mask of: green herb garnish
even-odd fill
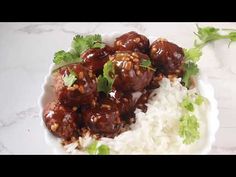
[[[185,86],[185,87],[189,88],[190,84],[190,78],[193,76],[198,74],[199,73],[199,69],[197,65],[198,64],[196,64],[192,62],[188,62],[184,64],[185,72],[185,73],[182,80],[184,82]]]
[[[195,111],[194,110],[194,106],[191,100],[190,96],[187,95],[187,97],[186,95],[181,104],[181,107],[191,112]]]
[[[184,81],[186,87],[189,88],[190,84],[189,81],[192,76],[197,75],[199,71],[198,67],[196,63],[197,63],[202,55],[202,48],[208,44],[210,42],[211,42],[222,39],[228,39],[230,40],[229,45],[233,42],[236,41],[236,31],[232,30],[234,29],[229,29],[232,31],[225,35],[220,34],[220,29],[212,27],[199,27],[197,24],[197,30],[199,30],[195,33],[194,31],[194,33],[198,38],[198,40],[195,40],[194,45],[194,47],[189,49],[184,49],[185,61],[184,70],[185,68],[185,73],[183,77],[183,83]]]
[[[197,119],[194,115],[186,114],[180,118],[179,129],[179,133],[180,137],[184,138],[183,141],[184,144],[190,144],[194,142],[200,138],[199,125],[199,123]]]
[[[77,35],[73,38],[72,47],[73,48],[75,53],[79,56],[84,52],[89,49],[92,48],[104,48],[105,46],[106,45],[102,44],[102,40],[101,35],[96,34],[94,35],[89,35],[85,36]]]
[[[104,48],[105,46],[106,45],[102,43],[102,40],[101,35],[96,34],[94,35],[90,35],[84,36],[76,35],[73,39],[72,44],[72,48],[70,51],[66,52],[63,50],[61,50],[55,53],[53,61],[56,65],[63,65],[63,66],[70,63],[79,63],[83,61],[81,57],[81,54],[87,50],[91,48]]]
[[[142,59],[140,66],[144,68],[145,68],[155,71],[155,69],[151,67],[151,63],[150,59]]]
[[[86,149],[87,152],[92,155],[109,155],[110,153],[110,148],[106,145],[102,145],[98,146],[98,142],[96,141],[95,141],[91,143]]]
[[[204,101],[204,97],[200,95],[197,95],[196,99],[195,100],[195,104],[199,105],[200,106]]]
[[[103,70],[103,75],[100,75],[98,78],[97,91],[99,92],[103,92],[107,94],[112,88],[112,86],[114,82],[115,78],[114,79],[115,75],[115,72],[114,67],[112,61],[109,61],[104,65]]]
[[[70,69],[70,74],[63,77],[64,85],[68,86],[66,87],[71,87],[77,79],[77,77],[75,73],[71,70]]]

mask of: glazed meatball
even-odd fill
[[[97,91],[96,88],[96,77],[91,70],[89,70],[80,64],[72,64],[70,65],[62,68],[54,75],[54,79],[55,83],[54,85],[57,97],[62,104],[73,107],[73,106],[77,106],[85,104],[93,104],[96,100]],[[70,75],[72,72],[76,75],[76,79],[74,83],[70,86],[66,85],[63,79],[64,78]]]
[[[119,90],[126,91],[130,92],[141,91],[149,84],[152,78],[153,74],[153,70],[140,66],[142,61],[143,60],[148,59],[148,56],[144,54],[137,52],[123,51],[125,52],[117,52],[112,56],[110,58],[114,65],[115,71],[115,76],[114,87]]]
[[[150,44],[148,39],[143,35],[137,33],[133,31],[126,33],[121,36],[115,39],[114,46],[117,51],[126,51],[131,50],[129,51],[139,52],[147,54],[149,53],[149,46]]]
[[[97,48],[93,48],[86,51],[81,55],[81,59],[82,58],[84,62],[83,65],[88,68],[92,70],[92,71],[98,75],[102,73],[104,64],[108,61],[108,57],[110,54],[114,54],[114,49],[106,45],[105,47],[101,49]]]
[[[82,114],[83,120],[85,125],[90,129],[91,133],[102,135],[108,137],[113,137],[119,132],[121,125],[121,123],[120,114],[117,107],[115,103],[107,99],[108,100],[104,100],[98,104],[97,104],[95,108],[90,108],[82,109]]]
[[[113,89],[112,91],[108,93],[108,99],[115,103],[116,104],[121,115],[124,116],[127,114],[128,114],[133,111],[134,111],[135,107],[135,103],[137,102],[138,98],[132,95],[134,94],[130,93],[124,93],[120,91]]]
[[[155,41],[154,41],[151,46],[150,49],[150,55],[152,62],[153,65],[161,72],[166,76],[170,75],[174,75],[178,77],[181,77],[183,74],[184,54],[183,49],[175,44],[171,43],[164,39],[159,39]]]
[[[68,140],[73,137],[76,137],[77,135],[77,124],[79,120],[79,116],[78,115],[73,109],[67,108],[62,105],[58,102],[55,102],[55,101],[46,105],[43,112],[43,118],[46,126],[53,134],[57,136]]]

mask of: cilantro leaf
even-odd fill
[[[199,125],[199,123],[195,115],[186,114],[180,118],[179,127],[179,136],[183,138],[183,143],[186,144],[190,144],[194,142],[200,138]]]
[[[67,87],[71,87],[77,79],[77,78],[76,74],[72,71],[70,71],[70,74],[63,77],[64,85],[69,86]]]
[[[204,43],[205,43],[215,40],[220,39],[223,37],[219,34],[219,30],[218,28],[210,27],[204,27],[202,28],[197,25],[198,32],[193,34],[197,35],[200,40]]]
[[[78,55],[80,55],[87,50],[91,48],[104,48],[105,46],[106,45],[102,43],[102,39],[101,35],[96,34],[94,35],[89,35],[85,36],[77,35],[73,38],[72,47],[74,50],[74,52]]]
[[[230,32],[228,35],[228,36],[230,40],[229,44],[228,45],[229,47],[231,43],[236,41],[236,32]]]
[[[107,61],[109,62],[105,63],[103,70],[103,74],[106,79],[108,80],[108,83],[111,87],[114,81],[115,70],[113,65],[112,61]]]
[[[61,50],[57,52],[54,54],[54,57],[53,62],[56,64],[61,64],[63,62],[71,62],[76,58],[78,58],[69,52],[65,52],[64,50]]]
[[[142,59],[140,66],[144,68],[145,68],[155,71],[155,69],[151,67],[151,63],[150,59]]]
[[[97,146],[98,142],[96,141],[92,142],[86,149],[86,151],[90,154],[96,154],[97,150]]]
[[[106,78],[104,76],[100,75],[99,74],[97,86],[97,91],[100,92],[108,93],[110,89],[109,88],[108,82]]]
[[[79,56],[88,49],[89,49],[89,47],[86,41],[85,39],[84,41],[84,37],[80,35],[76,35],[73,39],[72,44],[72,49],[74,49],[75,54]]]
[[[184,50],[185,61],[191,61],[195,63],[198,61],[199,61],[199,60],[202,55],[202,51],[201,49],[203,48],[199,47],[195,47],[188,49],[184,49]]]
[[[95,141],[91,143],[86,149],[87,152],[92,155],[109,155],[110,153],[110,149],[107,145],[103,145],[103,144],[99,146],[98,147],[98,143],[99,142]]]
[[[185,72],[182,80],[185,85],[185,87],[189,88],[190,84],[190,81],[189,83],[191,76],[197,75],[199,72],[199,70],[197,64],[196,64],[192,62],[187,62],[189,63],[185,63],[184,66]]]
[[[197,95],[196,99],[195,100],[195,104],[199,105],[200,106],[204,101],[204,97],[200,95]]]
[[[103,76],[100,75],[98,78],[98,82],[97,89],[98,92],[103,92],[107,94],[112,88],[112,86],[114,82],[115,78],[114,79],[115,75],[115,71],[112,61],[108,61],[107,64],[106,62],[103,68]]]
[[[90,48],[100,48],[101,49],[105,47],[105,44],[103,43],[96,43]]]
[[[220,29],[212,27],[202,27],[202,28],[197,25],[198,32],[193,34],[195,34],[200,39],[201,43],[195,43],[195,46],[203,46],[207,44],[209,42],[210,42],[221,39],[229,39],[230,41],[229,46],[231,43],[232,42],[236,41],[236,34],[235,30],[231,29],[233,31],[226,35],[219,34],[220,30]]]
[[[109,155],[110,153],[110,148],[106,145],[102,145],[98,147],[98,155]]]
[[[187,95],[187,97],[186,95],[181,104],[181,107],[191,112],[195,111],[194,110],[194,106],[191,100],[190,96]]]

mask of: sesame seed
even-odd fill
[[[137,62],[138,64],[139,60],[138,58],[134,58],[133,60],[136,64]]]
[[[84,75],[84,73],[83,72],[79,72],[79,79],[83,79]]]
[[[53,132],[55,132],[59,126],[57,123],[53,123],[55,124],[51,125],[51,127],[50,127]]]
[[[133,56],[137,58],[139,57],[137,53],[133,52],[132,55]]]
[[[140,42],[140,38],[138,37],[132,40],[136,43]]]
[[[91,70],[89,70],[88,74],[91,79],[93,76],[93,74]]]
[[[111,106],[106,104],[102,104],[101,107],[102,108],[108,108],[106,109],[111,110]]]
[[[157,50],[157,48],[153,47],[152,50],[152,52],[156,52]]]
[[[70,91],[74,91],[76,89],[73,87],[67,87],[67,90]]]
[[[78,89],[79,86],[76,84],[73,85],[74,89]]]
[[[133,64],[129,61],[130,62],[126,62],[125,65],[125,69],[129,71],[131,69],[132,65]]]
[[[76,111],[78,108],[74,106],[72,109],[74,111]]]
[[[126,102],[128,102],[128,99],[126,98],[124,98],[122,99]]]
[[[139,75],[141,74],[140,70],[137,70],[136,73],[136,75],[140,76]]]
[[[116,43],[116,45],[119,45],[117,46],[122,45],[122,43],[119,39]]]
[[[84,89],[83,85],[80,85],[79,88],[80,93],[84,94],[82,93],[84,93]]]

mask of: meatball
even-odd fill
[[[58,98],[61,103],[67,106],[72,106],[70,107],[77,106],[83,104],[93,104],[96,100],[97,91],[96,82],[96,76],[91,72],[93,71],[89,70],[80,64],[72,64],[70,65],[62,68],[56,73],[54,77],[56,94]],[[63,78],[64,78],[70,75],[72,73],[76,75],[76,79],[74,83],[71,86],[65,85]]]
[[[86,51],[81,55],[81,59],[82,58],[84,62],[83,65],[88,68],[92,70],[92,71],[98,75],[102,73],[104,64],[108,61],[108,57],[110,54],[114,54],[114,49],[106,45],[105,47],[101,49],[97,48],[93,48]]]
[[[91,133],[93,133],[109,137],[114,137],[117,133],[118,135],[122,122],[121,124],[120,114],[117,107],[115,103],[107,99],[105,100],[104,100],[98,104],[97,104],[95,108],[91,108],[82,109],[82,113],[84,124],[90,129]]]
[[[148,39],[143,35],[137,33],[133,31],[126,33],[115,39],[114,46],[117,51],[124,51],[131,50],[129,51],[139,52],[147,54],[149,53],[149,46],[150,44]]]
[[[108,99],[115,103],[116,104],[121,115],[124,116],[128,114],[133,111],[134,111],[135,107],[135,103],[136,103],[138,98],[134,97],[132,93],[124,93],[120,91],[116,90],[113,89],[112,91],[108,93]]]
[[[149,84],[152,78],[153,74],[153,70],[140,66],[142,61],[143,60],[148,59],[148,56],[144,54],[137,52],[123,51],[125,52],[117,52],[112,56],[110,56],[110,60],[113,62],[115,71],[115,76],[114,87],[119,90],[126,91],[130,92],[141,91]]]
[[[46,126],[53,134],[57,136],[68,140],[72,138],[77,136],[77,124],[79,120],[79,116],[78,115],[73,109],[67,108],[62,105],[58,102],[55,102],[55,101],[46,105],[43,112],[43,118]]]
[[[174,75],[178,77],[181,77],[183,74],[184,54],[183,49],[175,44],[172,43],[167,41],[164,39],[159,39],[155,41],[154,41],[151,46],[150,49],[150,55],[152,62],[153,65],[161,72],[166,76],[170,75]]]

